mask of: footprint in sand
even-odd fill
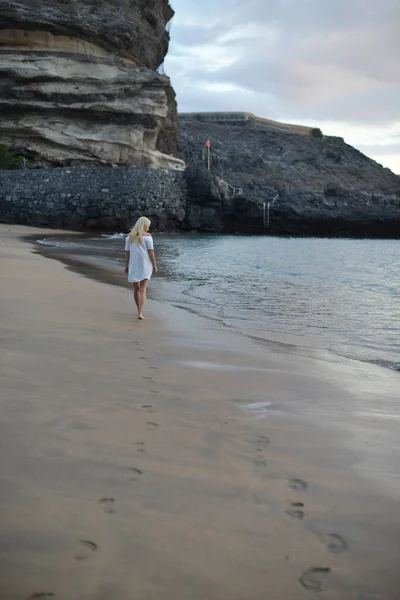
[[[265,496],[266,495],[264,495],[257,493],[251,493],[251,497],[253,501],[256,506],[268,506],[269,504]]]
[[[75,560],[82,562],[89,558],[92,553],[97,551],[98,549],[98,545],[94,542],[90,540],[80,540],[80,544],[81,548],[79,552],[75,556]]]
[[[116,502],[114,498],[110,497],[106,497],[99,500],[99,503],[103,505],[104,509],[107,514],[114,514],[115,512],[115,506],[114,508],[115,502]]]
[[[258,456],[253,460],[253,464],[259,477],[263,479],[267,476],[267,462],[264,457],[260,456]]]
[[[336,554],[340,554],[348,550],[348,545],[342,537],[337,534],[329,534],[325,536],[325,540],[327,548],[331,553]]]
[[[140,360],[148,360],[147,357],[142,356],[141,355]]]
[[[136,448],[138,452],[144,453],[146,451],[145,448],[145,443],[143,442],[136,442]]]
[[[54,593],[50,592],[38,592],[29,596],[29,600],[31,600],[41,598],[54,598],[56,597]]]
[[[303,491],[307,489],[308,487],[308,483],[300,479],[294,478],[296,479],[290,479],[288,480],[290,489],[293,491]]]
[[[261,452],[265,450],[270,444],[270,441],[268,437],[264,435],[258,435],[255,439],[253,438],[250,443],[256,448],[257,452]]]
[[[262,457],[256,457],[253,461],[253,465],[258,469],[263,469],[267,467],[267,463],[265,459]]]
[[[323,583],[325,578],[332,570],[328,567],[313,567],[308,570],[300,577],[299,582],[305,589],[314,591],[318,592],[322,591],[323,587]]]
[[[304,511],[301,509],[304,507],[304,503],[300,502],[294,502],[296,503],[291,503],[290,508],[285,512],[291,517],[302,521],[305,515]]]
[[[153,412],[153,408],[152,405],[146,404],[148,405],[142,405],[141,408],[147,410],[149,412]]]
[[[158,394],[160,393],[156,390],[151,390],[149,391],[153,394]]]
[[[153,382],[155,381],[151,378],[153,377],[144,376],[146,377],[143,377],[144,380],[147,380]]]
[[[127,480],[133,482],[138,481],[143,473],[144,472],[140,469],[134,467],[129,469],[131,473],[131,476],[127,478]]]
[[[259,435],[256,440],[256,445],[258,448],[259,449],[267,447],[270,445],[270,441],[268,437],[264,435]]]
[[[147,422],[147,429],[151,431],[154,430],[158,427],[158,424],[154,422]]]
[[[230,419],[223,421],[220,422],[221,427],[226,426],[224,425],[229,425],[233,423],[236,423],[237,421],[236,419],[230,418]]]
[[[150,366],[150,369],[153,370],[158,370],[158,368],[154,366]]]

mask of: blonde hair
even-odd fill
[[[139,218],[129,234],[129,238],[132,243],[136,242],[138,245],[142,245],[142,239],[144,234],[148,232],[149,229],[152,222],[146,217],[143,216]]]

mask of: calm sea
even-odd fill
[[[151,287],[151,297],[176,305],[221,322],[243,334],[262,339],[327,350],[343,356],[376,363],[400,371],[400,240],[371,240],[288,238],[241,236],[155,235],[156,250],[159,256],[160,276],[153,280]],[[123,261],[124,237],[121,233],[92,239],[45,238],[41,243],[75,255],[106,257],[118,263]]]

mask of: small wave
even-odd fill
[[[375,360],[370,363],[374,364],[388,368],[392,370],[399,371],[400,373],[400,362],[396,362],[385,360]]]
[[[55,244],[54,242],[46,240],[47,239],[37,239],[36,242],[37,243],[41,245],[50,246],[54,246]]]
[[[102,236],[100,237],[111,240],[116,239],[120,239],[125,238],[127,234],[123,233],[116,233],[112,234],[102,234]]]
[[[37,239],[36,242],[37,244],[50,247],[64,248],[71,247],[81,247],[81,244],[74,243],[72,242],[62,241],[43,239]]]
[[[80,249],[85,248],[92,249],[92,246],[78,242],[64,241],[53,240],[41,239],[37,239],[36,242],[37,244],[49,247],[71,249]]]

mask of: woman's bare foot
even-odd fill
[[[143,315],[139,315],[138,318],[140,320],[145,320],[145,317]]]

